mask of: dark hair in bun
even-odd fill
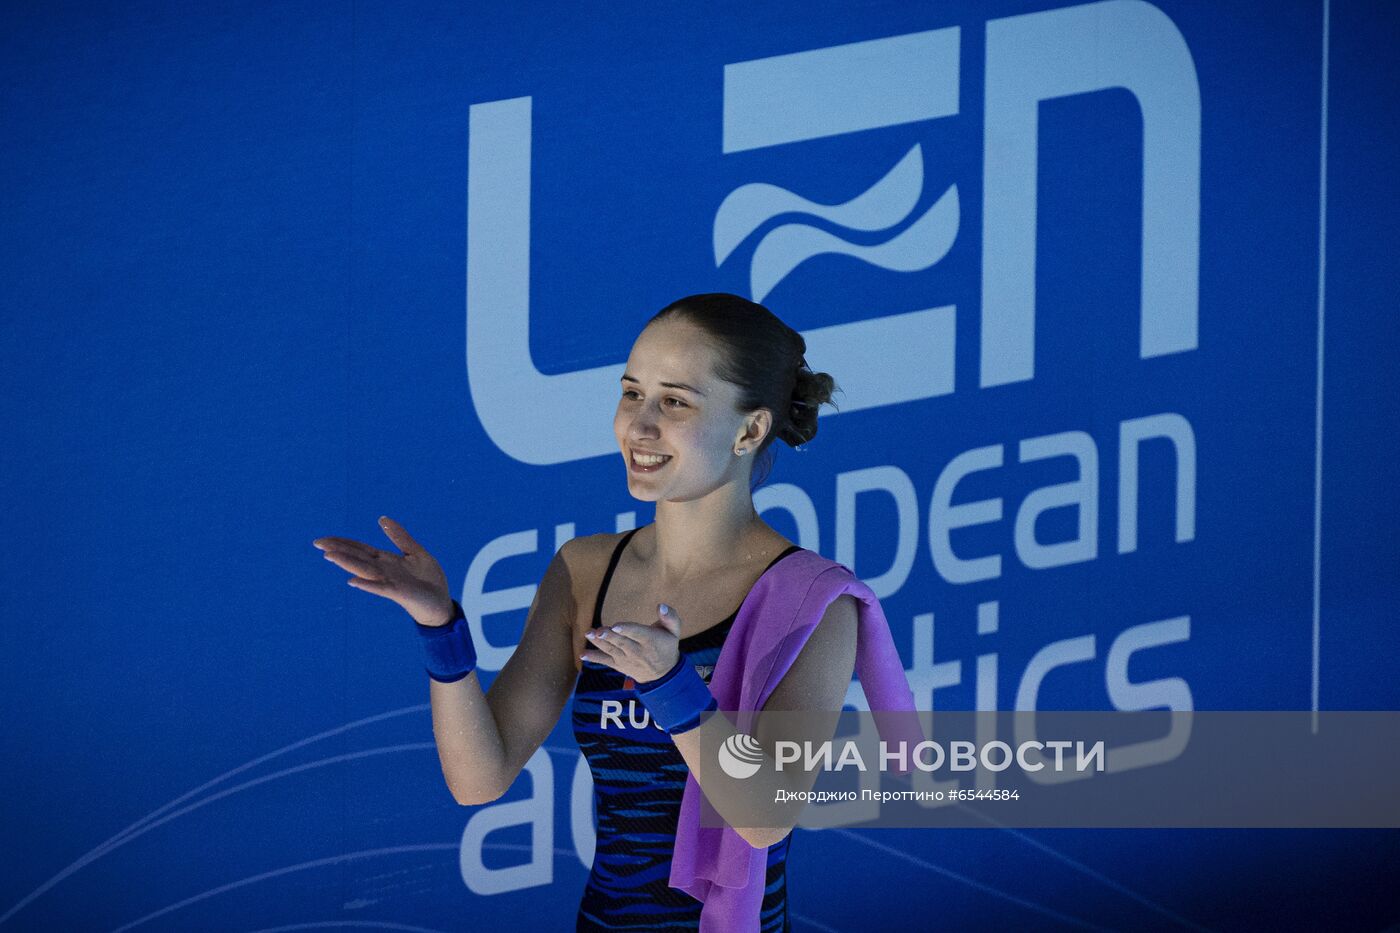
[[[766,407],[773,415],[773,426],[760,444],[754,457],[765,457],[755,486],[765,479],[772,460],[771,445],[775,437],[798,449],[817,435],[819,409],[824,403],[837,407],[831,398],[839,388],[830,374],[810,370],[805,361],[806,344],[803,336],[762,305],[730,293],[703,293],[678,299],[655,314],[647,324],[675,317],[697,326],[707,334],[717,350],[716,376],[739,388],[738,410],[747,412]]]
[[[797,371],[789,409],[787,425],[777,433],[779,437],[793,447],[798,447],[814,438],[818,429],[818,411],[821,404],[830,403],[833,393],[837,388],[834,378],[823,372],[814,372],[806,366],[805,358],[800,361],[800,367]]]

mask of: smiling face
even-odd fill
[[[738,388],[714,376],[715,349],[703,331],[681,318],[661,319],[648,325],[634,343],[619,388],[620,396],[614,419],[615,435],[624,458],[630,490],[635,497],[648,501],[696,499],[735,479],[747,477],[753,450],[768,426],[767,410],[751,415],[736,410]],[[667,458],[655,466],[648,462],[647,454],[658,454]],[[750,452],[744,457],[734,456],[735,447],[741,444]]]

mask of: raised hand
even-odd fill
[[[645,683],[659,679],[674,667],[680,655],[679,648],[681,621],[672,608],[663,603],[658,605],[658,622],[649,625],[627,622],[591,630],[586,636],[597,650],[586,650],[580,657],[584,660],[602,664],[624,673],[638,683]]]
[[[382,550],[352,539],[339,537],[324,537],[313,540],[313,545],[324,552],[324,558],[355,575],[347,581],[349,585],[392,600],[405,609],[416,622],[425,625],[444,625],[452,620],[453,606],[445,574],[437,561],[396,522],[386,516],[381,516],[380,527],[401,553]]]

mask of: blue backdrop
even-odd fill
[[[570,929],[593,849],[587,776],[564,720],[509,794],[489,807],[457,807],[439,771],[416,636],[400,608],[347,586],[310,540],[340,534],[390,548],[375,519],[393,515],[441,561],[474,622],[487,682],[509,654],[549,555],[568,537],[648,523],[652,508],[630,497],[610,426],[622,361],[644,320],[674,297],[727,290],[760,300],[808,337],[812,368],[832,372],[845,391],[806,451],[783,451],[756,501],[776,529],[852,567],[880,594],[922,708],[1395,709],[1400,501],[1385,464],[1395,460],[1400,114],[1394,58],[1400,15],[1384,2],[957,2],[488,5],[484,3],[7,4],[0,53],[5,517],[3,839],[0,929],[477,929],[513,919],[541,929]],[[1393,881],[1400,836],[1392,830],[797,830],[789,868],[795,929],[1377,929],[1400,918]]]

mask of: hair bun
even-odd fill
[[[777,436],[793,447],[799,447],[815,437],[818,427],[818,411],[821,405],[830,402],[836,386],[834,379],[829,374],[814,372],[808,368],[804,357],[799,365],[789,406],[787,423]]]

